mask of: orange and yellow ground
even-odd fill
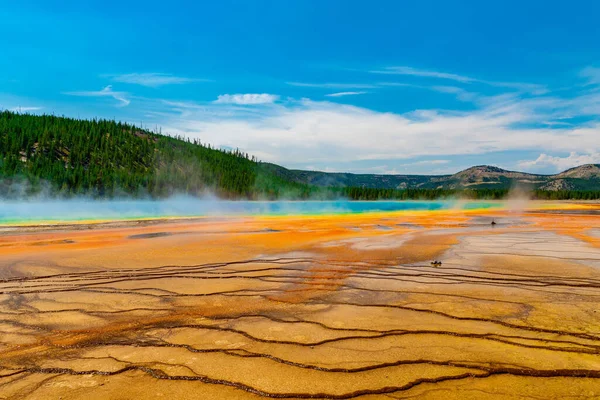
[[[518,212],[510,210],[411,212],[301,217],[205,218],[192,220],[126,222],[53,226],[5,227],[0,230],[0,399],[157,399],[359,398],[480,399],[493,398],[600,399],[600,205],[563,205],[557,211],[548,206]],[[431,266],[431,260],[442,260],[442,266]]]

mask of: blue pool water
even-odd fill
[[[439,210],[457,208],[463,209],[498,208],[503,205],[496,202],[417,201],[348,201],[344,200],[332,201],[234,201],[204,200],[184,197],[164,200],[114,200],[108,201],[78,200],[60,200],[0,202],[0,224],[45,221],[110,220],[118,220],[169,217],[222,216],[265,215],[314,215],[360,213],[411,210]]]

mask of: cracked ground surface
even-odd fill
[[[477,211],[408,212],[336,216],[230,218],[7,228],[0,230],[0,398],[21,399],[257,399],[261,398],[390,399],[600,399],[600,215],[588,212],[600,206],[588,205],[580,210],[535,212]],[[431,260],[442,260],[442,266],[431,266]]]

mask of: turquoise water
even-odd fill
[[[5,224],[42,221],[112,220],[122,220],[167,217],[224,216],[262,215],[316,215],[378,212],[410,210],[439,210],[456,208],[465,209],[488,208],[500,208],[502,204],[493,202],[415,201],[347,201],[343,200],[333,201],[232,201],[204,200],[189,198],[174,198],[160,201],[146,200],[119,200],[103,201],[81,200],[0,202],[0,224]]]

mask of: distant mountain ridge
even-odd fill
[[[316,171],[292,170],[273,164],[263,163],[263,168],[284,179],[304,184],[309,184],[323,187],[328,186],[356,187],[393,189],[509,189],[517,186],[529,189],[550,190],[600,190],[600,164],[588,164],[575,167],[554,175],[535,174],[505,170],[494,166],[484,165],[475,166],[450,175],[401,175],[334,173]]]

